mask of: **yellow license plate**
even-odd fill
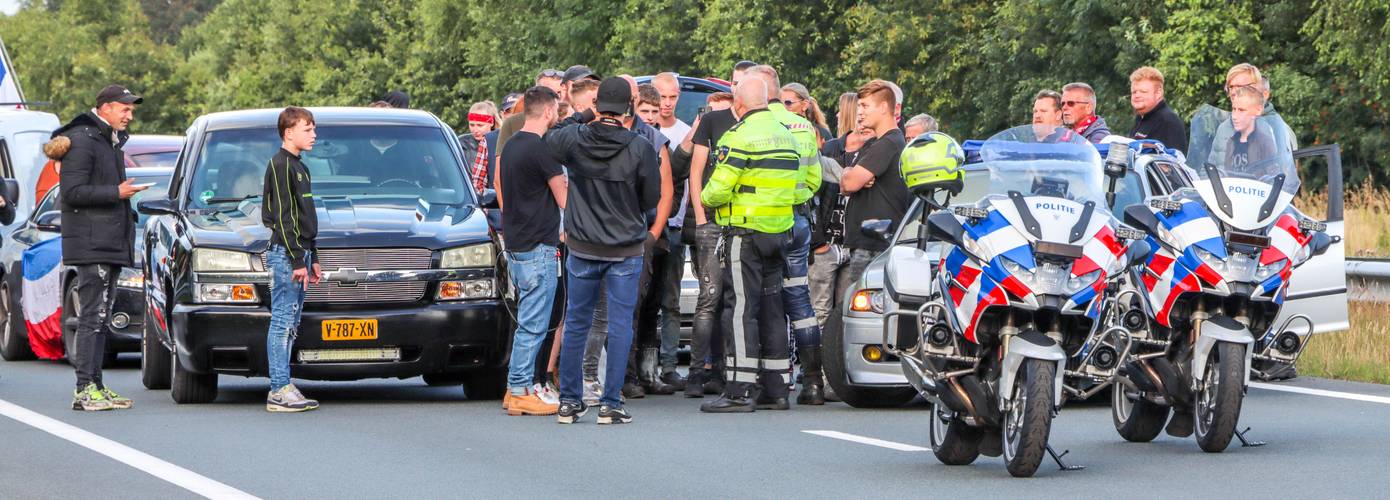
[[[373,340],[378,338],[378,324],[377,319],[352,319],[348,320],[322,320],[322,340],[327,341],[360,340]]]

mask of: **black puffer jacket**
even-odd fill
[[[657,206],[661,195],[659,160],[653,147],[646,139],[623,127],[594,122],[574,125],[552,130],[544,137],[559,162],[567,167],[569,184],[564,224],[567,246],[573,251],[597,257],[628,257],[642,255],[649,227],[644,214]]]
[[[113,140],[113,129],[89,110],[54,132],[53,136],[64,135],[71,139],[71,147],[64,157],[60,174],[60,194],[63,207],[61,225],[63,261],[68,265],[97,264],[133,265],[133,251],[136,223],[136,217],[129,200],[120,198],[118,185],[125,181],[123,146],[130,136],[124,131],[117,133]]]

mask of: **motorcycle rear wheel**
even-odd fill
[[[930,426],[930,440],[933,453],[940,462],[947,465],[967,465],[973,463],[980,455],[979,444],[983,434],[981,429],[969,425],[947,408],[933,402]]]
[[[1126,440],[1132,442],[1150,442],[1162,432],[1170,412],[1169,407],[1154,403],[1134,392],[1132,400],[1130,390],[1119,383],[1112,387],[1112,418],[1116,431]]]
[[[1039,467],[1046,452],[1052,418],[1056,363],[1038,359],[1027,359],[1020,368],[1011,396],[1011,403],[1005,414],[1005,422],[1001,427],[1006,468],[1013,477],[1031,477]]]

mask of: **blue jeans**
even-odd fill
[[[791,233],[783,250],[785,257],[784,282],[781,294],[785,310],[798,348],[817,347],[821,345],[821,334],[812,305],[809,284],[810,223],[806,217],[797,214]]]
[[[581,402],[583,383],[582,365],[589,333],[593,323],[594,311],[601,281],[606,289],[608,328],[606,349],[609,354],[606,364],[604,390],[600,399],[602,404],[611,408],[621,408],[621,381],[625,380],[629,352],[633,337],[633,321],[643,260],[641,256],[630,257],[622,261],[608,261],[592,260],[570,254],[567,261],[567,301],[565,317],[565,328],[559,362],[561,401]]]
[[[508,378],[508,387],[515,389],[530,387],[535,377],[535,365],[538,351],[545,338],[554,302],[558,279],[557,247],[540,244],[527,252],[505,252],[510,278],[518,293],[517,326],[513,336]]]
[[[267,267],[271,277],[271,316],[267,339],[267,360],[270,379],[270,390],[274,392],[290,384],[290,356],[294,340],[297,336],[305,298],[305,287],[303,282],[296,282],[292,279],[293,265],[284,246],[272,245],[266,254]],[[312,252],[306,262],[314,262]]]

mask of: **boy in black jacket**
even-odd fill
[[[305,398],[290,380],[289,365],[292,346],[299,324],[308,283],[317,283],[321,278],[320,266],[314,259],[317,219],[311,192],[311,175],[300,159],[301,152],[313,149],[316,137],[315,124],[312,114],[304,108],[290,106],[280,113],[277,126],[283,145],[267,165],[262,198],[262,221],[272,234],[270,247],[266,254],[267,267],[271,274],[271,317],[267,341],[267,356],[270,379],[270,390],[266,403],[267,412],[298,412],[316,409],[319,402]]]

